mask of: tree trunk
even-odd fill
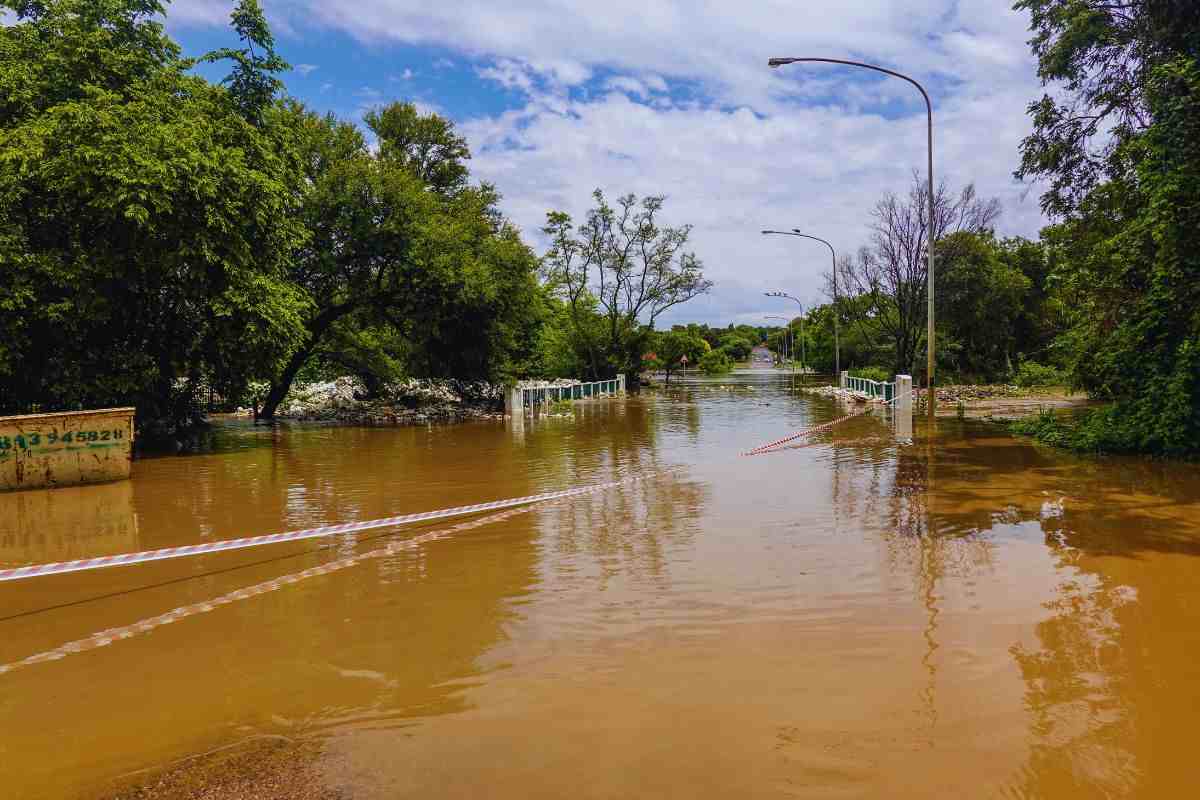
[[[297,374],[311,355],[313,347],[305,347],[293,354],[277,381],[273,382],[264,402],[258,418],[273,420],[278,406],[283,402]]]
[[[330,307],[321,312],[310,324],[309,334],[306,345],[292,355],[278,380],[273,383],[264,402],[259,416],[264,419],[274,420],[278,405],[284,400],[291,385],[300,370],[315,351],[324,333],[339,319],[355,309],[355,303],[351,302]]]

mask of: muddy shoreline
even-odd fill
[[[265,737],[190,757],[161,768],[149,770],[116,782],[114,788],[95,796],[93,800],[348,800],[349,795],[326,786],[317,765],[322,752],[322,744],[308,740],[293,740],[281,737]]]

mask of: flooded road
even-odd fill
[[[765,371],[671,387],[623,400],[578,403],[567,417],[429,428],[254,427],[242,421],[223,424],[206,454],[140,460],[129,483],[0,495],[0,567],[166,547],[511,498],[635,476],[650,476],[620,489],[504,512],[330,539],[0,584],[0,665],[23,664],[0,675],[0,797],[96,799],[136,773],[261,736],[319,742],[321,779],[353,798],[765,797],[1178,797],[1193,794],[1192,733],[1200,692],[1200,470],[1190,465],[1078,458],[1036,447],[984,423],[918,419],[913,439],[898,441],[887,414],[861,416],[814,437],[814,444],[748,458],[739,452],[846,413],[830,399],[788,396],[784,377]]]

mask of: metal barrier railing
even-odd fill
[[[872,399],[881,399],[886,402],[892,401],[896,395],[896,382],[881,382],[863,378],[847,376],[847,389],[865,394]]]
[[[568,400],[583,399],[607,395],[615,395],[621,390],[621,381],[614,379],[598,381],[561,386],[527,387],[521,389],[522,407],[526,409],[541,405]]]

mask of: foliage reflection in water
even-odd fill
[[[737,453],[845,413],[828,401],[790,394],[784,378],[766,372],[686,383],[626,400],[578,403],[567,417],[403,430],[224,425],[211,453],[139,461],[132,483],[0,497],[0,557],[5,565],[179,544],[524,495],[670,468],[669,473],[627,489],[388,537],[303,545],[0,586],[0,664],[169,616],[173,622],[0,676],[0,782],[21,797],[103,796],[123,774],[257,736],[278,735],[320,742],[323,779],[355,796],[563,796],[585,785],[595,794],[928,796],[950,792],[1025,797],[1168,797],[1186,791],[1189,718],[1198,696],[1196,555],[1200,554],[1200,480],[1188,466],[1118,460],[1084,460],[1038,448],[980,423],[939,421],[936,431],[896,432],[885,413],[856,418],[799,446],[749,459]]]

